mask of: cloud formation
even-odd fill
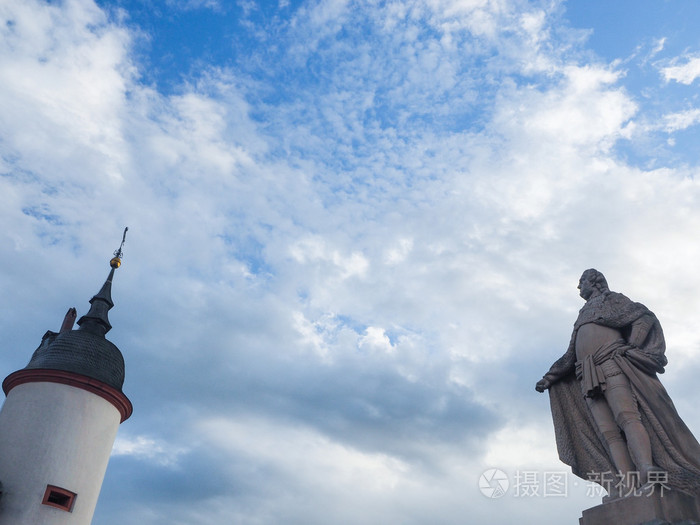
[[[700,76],[700,57],[692,56],[688,57],[684,57],[683,64],[675,65],[678,61],[674,61],[674,65],[670,65],[662,69],[662,73],[666,81],[670,81],[672,80],[687,85],[692,84],[697,77]]]

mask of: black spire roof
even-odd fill
[[[108,275],[107,279],[98,293],[89,300],[91,306],[89,312],[78,320],[78,324],[81,330],[85,330],[94,334],[103,336],[112,328],[108,318],[108,312],[114,305],[111,296],[111,289],[115,268],[113,267]]]
[[[66,320],[59,334],[48,330],[25,369],[42,369],[57,370],[75,373],[100,381],[121,392],[124,380],[124,362],[122,354],[116,346],[104,337],[111,328],[108,318],[108,312],[114,305],[111,296],[111,287],[115,269],[121,265],[122,248],[126,233],[125,229],[122,245],[115,253],[115,257],[110,261],[111,270],[101,289],[90,301],[90,310],[78,320],[79,330],[71,330],[72,319],[66,327]],[[75,315],[74,310],[69,310],[66,319],[71,315]]]

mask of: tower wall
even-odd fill
[[[3,494],[0,500],[0,525],[90,525],[112,448],[122,416],[114,405],[100,396],[81,388],[53,382],[27,382],[16,386],[10,390],[0,413],[0,480],[3,486]],[[49,485],[69,491],[76,494],[71,512],[42,503]]]

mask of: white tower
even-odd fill
[[[111,287],[114,270],[121,265],[121,246],[110,263],[112,269],[100,292],[91,299],[89,312],[78,321],[79,330],[72,330],[76,309],[70,309],[59,333],[48,331],[26,367],[9,375],[2,384],[7,397],[0,413],[0,481],[3,487],[0,502],[0,525],[90,525],[109,458],[119,425],[132,414],[132,404],[122,391],[124,376],[124,360],[118,348],[104,337],[111,327],[106,313],[112,308]]]

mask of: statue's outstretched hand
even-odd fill
[[[538,381],[535,387],[536,391],[541,392],[543,392],[551,387],[551,383],[548,379],[544,378],[543,378],[539,381]]]

